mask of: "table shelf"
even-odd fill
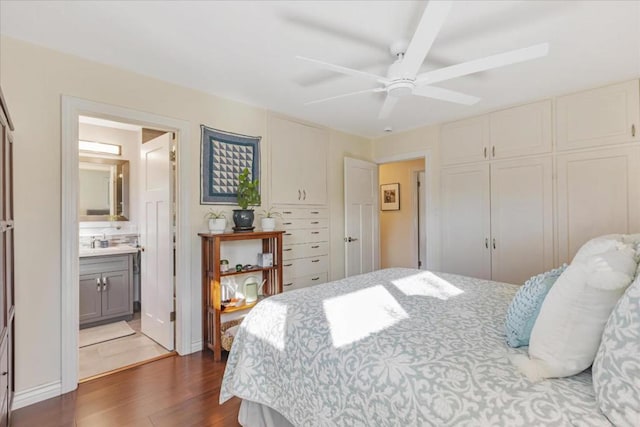
[[[200,233],[202,248],[202,326],[204,347],[213,350],[215,361],[221,361],[221,315],[250,310],[261,300],[239,307],[222,307],[221,302],[221,278],[226,277],[254,273],[262,273],[262,277],[265,282],[263,289],[264,296],[269,296],[283,292],[282,261],[283,231],[274,231],[270,232],[258,231],[260,232],[214,234]],[[262,253],[273,253],[274,266],[252,268],[247,270],[220,272],[220,248],[223,241],[262,240]]]

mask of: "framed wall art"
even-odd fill
[[[200,184],[201,204],[237,204],[237,196],[238,176],[246,167],[249,171],[249,180],[260,179],[260,136],[248,136],[217,130],[201,124],[201,180]]]
[[[391,183],[389,184],[384,184],[380,186],[380,206],[382,211],[399,210],[400,208],[400,204],[399,183]]]

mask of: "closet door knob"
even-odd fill
[[[100,278],[98,278],[96,279],[97,287],[97,292],[101,292],[101,283]]]
[[[485,238],[485,248],[489,249],[487,248],[489,248],[488,238]]]
[[[492,157],[495,157],[495,146],[492,146]]]
[[[494,237],[492,240],[492,243],[493,249],[496,249],[496,241]]]
[[[635,137],[636,131],[635,124],[632,124],[631,129],[631,133],[632,137]]]
[[[304,194],[303,200],[306,200],[306,190],[303,189],[303,196]]]
[[[301,200],[301,192],[298,188],[298,200]]]
[[[487,158],[487,147],[484,147],[483,152],[484,154],[484,158]]]

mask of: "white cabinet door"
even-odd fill
[[[485,163],[459,167],[443,169],[441,179],[442,269],[446,272],[487,279],[491,279],[491,254],[489,249],[490,229],[490,179],[489,164]]]
[[[556,117],[557,147],[561,150],[573,149],[636,141],[640,140],[640,92],[638,79],[627,82],[603,87],[557,98]]]
[[[279,204],[322,205],[327,203],[327,179],[326,170],[328,142],[328,133],[324,130],[276,117],[271,117],[269,125],[269,138],[271,146],[271,186],[272,204]]]
[[[495,112],[490,114],[490,124],[491,158],[500,159],[528,155],[550,153],[552,148],[552,129],[551,120],[552,116],[551,101],[547,100]]]
[[[441,143],[442,161],[443,165],[448,165],[481,161],[487,159],[489,155],[488,149],[489,141],[489,115],[481,116],[450,123],[443,125],[441,131]]]
[[[490,243],[492,251],[491,261],[492,271],[492,280],[510,283],[521,284],[530,277],[548,270],[553,267],[553,260],[552,162],[550,157],[495,162],[491,166],[491,228],[492,238]]]
[[[557,161],[558,248],[559,252],[559,262],[570,262],[581,245],[591,238],[606,234],[617,233],[633,233],[640,232],[640,146],[631,148],[605,149],[590,152],[559,155]]]

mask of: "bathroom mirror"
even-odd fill
[[[79,221],[127,221],[129,214],[129,160],[124,160],[93,157],[80,157],[79,170]]]

